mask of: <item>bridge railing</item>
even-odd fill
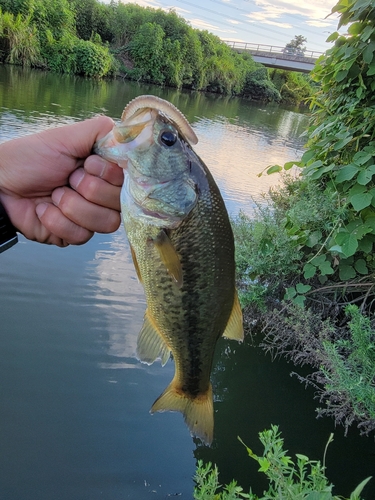
[[[324,53],[316,51],[289,49],[285,47],[271,45],[259,44],[226,40],[222,40],[232,48],[241,51],[249,51],[251,54],[266,57],[277,57],[283,59],[310,62],[314,62]]]

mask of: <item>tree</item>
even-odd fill
[[[306,49],[304,45],[307,40],[304,36],[300,35],[295,35],[294,39],[293,39],[287,44],[283,50],[283,52],[287,54],[303,56]]]

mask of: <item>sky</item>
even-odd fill
[[[332,46],[326,40],[330,33],[336,31],[338,19],[335,15],[327,17],[338,0],[210,0],[120,0],[124,3],[135,3],[141,6],[147,6],[166,10],[173,9],[188,21],[193,28],[209,31],[224,40],[264,44],[283,47],[297,35],[304,35],[307,39],[306,46],[307,50],[323,52]]]

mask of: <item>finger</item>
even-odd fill
[[[97,155],[91,155],[85,160],[84,167],[86,172],[90,174],[100,178],[116,186],[122,186],[124,178],[124,173],[123,169],[117,165],[106,160]]]
[[[110,233],[116,231],[120,224],[120,213],[116,210],[104,207],[87,200],[77,192],[70,188],[66,187],[54,190],[52,194],[52,200],[56,207],[60,209],[64,216],[77,225],[90,231],[104,233]]]
[[[50,136],[54,141],[58,132],[60,146],[68,148],[66,152],[67,156],[71,156],[77,158],[85,158],[90,155],[94,144],[97,140],[103,137],[113,128],[114,124],[113,120],[111,118],[104,116],[99,116],[97,117],[57,128],[45,130],[38,135],[48,143]]]
[[[112,185],[104,180],[88,173],[82,168],[75,170],[69,179],[70,186],[87,200],[98,205],[115,210],[120,211],[120,197],[121,187]]]
[[[83,244],[90,240],[94,233],[94,232],[76,224],[64,215],[59,208],[50,203],[43,202],[36,206],[36,212],[42,225],[36,238],[40,242],[52,244],[62,247],[64,247],[70,244],[75,245]]]

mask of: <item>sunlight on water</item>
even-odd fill
[[[194,127],[200,142],[195,146],[195,150],[209,167],[224,195],[228,211],[233,215],[242,210],[250,215],[254,207],[255,201],[261,201],[261,195],[267,192],[269,188],[280,184],[280,176],[276,175],[257,177],[268,166],[275,164],[283,165],[287,161],[298,161],[303,153],[300,140],[296,139],[294,145],[290,137],[291,128],[295,123],[295,113],[293,113],[281,128],[282,132],[280,137],[279,130],[272,132],[255,128],[251,129],[243,123],[239,124],[233,123],[229,120],[219,116],[213,120],[201,119],[194,123]]]

